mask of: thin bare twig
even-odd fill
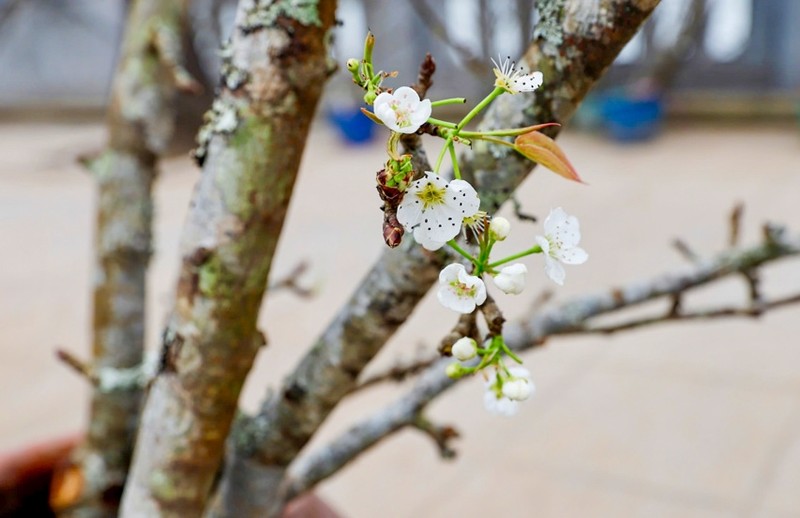
[[[673,247],[688,261],[692,263],[696,263],[701,260],[701,256],[694,251],[692,249],[686,242],[679,238],[675,238],[672,243]]]
[[[436,70],[436,65],[435,61],[430,53],[427,53],[420,65],[418,74],[417,81],[412,87],[418,94],[422,98],[426,97],[428,90],[433,86],[433,75]]]
[[[416,417],[412,424],[413,427],[427,435],[433,440],[437,447],[442,458],[449,460],[454,459],[457,455],[457,451],[451,447],[450,442],[460,436],[459,432],[452,425],[436,425],[420,413]]]
[[[750,317],[757,318],[767,311],[793,304],[800,303],[800,293],[791,296],[778,298],[770,301],[763,302],[759,308],[747,307],[731,307],[717,308],[687,312],[668,312],[663,315],[638,319],[614,325],[590,327],[579,330],[568,331],[560,334],[612,334],[623,331],[644,327],[655,324],[673,321],[706,320],[735,317]]]
[[[369,377],[365,379],[351,390],[351,394],[360,391],[378,384],[391,381],[396,382],[401,382],[410,377],[415,375],[424,370],[435,362],[440,359],[439,355],[416,360],[406,364],[397,364],[386,371]]]
[[[294,293],[300,297],[307,298],[314,295],[314,290],[312,289],[306,288],[298,284],[297,279],[305,273],[309,269],[309,265],[306,261],[302,261],[295,266],[289,273],[282,278],[270,283],[268,289],[271,293],[280,290],[288,290]]]
[[[538,220],[536,216],[523,212],[522,205],[517,196],[514,194],[509,198],[513,206],[516,217],[520,220],[524,221],[537,222]]]
[[[88,381],[94,386],[99,385],[99,380],[92,366],[86,362],[78,358],[70,352],[64,349],[56,349],[56,357],[77,373]]]
[[[728,246],[733,247],[738,246],[739,242],[742,216],[743,216],[744,206],[743,202],[738,202],[731,212],[729,220],[729,227]]]
[[[410,4],[421,20],[432,34],[438,38],[455,52],[458,56],[460,61],[469,71],[479,77],[485,76],[487,68],[485,60],[474,55],[470,49],[452,39],[446,27],[435,11],[429,7],[425,0],[411,0]]]

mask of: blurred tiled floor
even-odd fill
[[[526,358],[537,382],[537,394],[513,420],[491,417],[482,410],[480,381],[466,381],[433,406],[431,417],[457,425],[463,436],[456,462],[441,463],[428,440],[408,430],[388,440],[320,488],[323,495],[347,516],[356,517],[765,517],[800,517],[800,309],[794,306],[752,321],[674,324],[612,336],[558,339]],[[701,253],[712,253],[725,246],[727,213],[735,201],[746,202],[744,243],[755,241],[763,220],[781,221],[800,233],[800,135],[795,127],[758,126],[747,128],[688,125],[674,126],[656,142],[624,148],[592,136],[568,133],[561,142],[590,186],[571,185],[541,169],[525,185],[519,195],[527,210],[541,216],[558,204],[581,218],[588,264],[568,269],[567,286],[556,293],[560,299],[686,266],[668,244],[679,235]],[[101,146],[105,135],[100,124],[18,123],[0,125],[0,406],[0,448],[5,449],[80,428],[86,405],[84,384],[54,360],[52,350],[60,345],[85,356],[88,349],[92,225],[92,179],[73,163],[74,156]],[[303,258],[313,263],[307,280],[318,286],[318,297],[306,301],[281,292],[268,299],[261,323],[270,339],[245,390],[244,405],[253,408],[266,388],[278,381],[347,297],[382,248],[373,175],[383,159],[381,144],[363,148],[338,148],[334,135],[317,127],[310,144],[274,272],[281,276]],[[154,345],[170,301],[177,264],[177,241],[196,172],[187,159],[169,159],[157,189],[158,210],[157,251],[150,280],[150,344]],[[421,343],[432,345],[454,317],[428,299],[376,362],[384,366],[416,354]],[[337,434],[356,418],[400,393],[396,386],[355,397],[337,410],[314,445]],[[764,285],[769,293],[800,291],[800,261],[789,261],[769,269]],[[693,305],[735,302],[746,296],[744,284],[734,279],[689,299]],[[530,261],[532,287],[528,298],[501,296],[498,300],[510,315],[523,315],[538,287],[549,287],[535,259]],[[537,227],[517,222],[506,247],[509,251],[529,241]]]

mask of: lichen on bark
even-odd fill
[[[181,54],[180,43],[187,0],[138,0],[133,3],[124,36],[120,61],[115,75],[108,115],[109,142],[106,149],[86,163],[98,185],[95,255],[92,368],[98,372],[135,370],[143,360],[145,313],[145,277],[151,252],[153,203],[151,197],[158,157],[171,139],[175,114],[171,104],[178,89],[193,83],[185,76],[183,85],[176,82],[174,71],[181,66],[175,60],[165,63],[164,52],[173,57]],[[112,391],[100,382],[92,391],[88,432],[84,443],[75,452],[65,470],[77,470],[82,486],[68,499],[60,499],[61,507],[56,509],[61,516],[115,517],[130,460],[141,396],[140,385],[132,382]],[[61,489],[54,486],[54,495]]]
[[[285,7],[270,23],[257,27],[246,25],[249,13],[264,8],[266,4],[246,0],[240,3],[224,74],[237,73],[237,81],[223,81],[204,136],[203,171],[195,192],[181,241],[182,264],[174,307],[165,335],[162,370],[153,383],[144,408],[133,466],[123,501],[122,516],[200,516],[221,461],[225,440],[236,412],[239,393],[257,352],[265,340],[256,327],[256,320],[314,111],[329,71],[324,38],[333,21],[335,1],[329,0],[303,4],[305,16],[312,7],[320,23],[305,23],[309,18],[291,18],[293,2],[277,2]]]

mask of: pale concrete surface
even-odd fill
[[[320,488],[322,495],[350,517],[750,517],[800,517],[800,307],[780,310],[757,321],[674,324],[607,337],[562,338],[525,358],[539,390],[513,420],[488,416],[482,408],[482,382],[467,380],[433,406],[431,417],[457,425],[462,434],[457,461],[441,463],[428,439],[409,431],[389,439]],[[520,195],[527,210],[542,216],[558,204],[581,218],[588,264],[568,269],[566,286],[556,291],[559,299],[685,267],[668,242],[680,235],[700,253],[712,253],[725,245],[727,213],[735,200],[746,202],[744,243],[755,241],[763,220],[782,221],[800,233],[800,137],[795,127],[726,128],[685,124],[673,127],[660,140],[635,147],[619,147],[592,136],[568,133],[561,142],[590,186],[572,185],[541,169],[525,184]],[[0,275],[0,448],[6,449],[81,428],[87,391],[83,382],[53,359],[53,349],[60,345],[86,357],[89,340],[93,181],[73,161],[75,155],[101,147],[105,134],[100,124],[0,123],[0,234],[3,252]],[[252,410],[267,387],[275,385],[334,314],[383,247],[373,176],[383,159],[381,146],[338,149],[334,136],[317,126],[310,143],[274,271],[279,277],[303,258],[313,263],[306,280],[318,286],[319,296],[309,301],[281,292],[268,299],[261,321],[270,341],[246,387],[243,404]],[[177,243],[196,171],[187,159],[171,159],[157,187],[158,214],[156,254],[150,278],[149,343],[154,347],[170,303],[177,266]],[[431,349],[456,317],[429,298],[377,361],[378,366],[416,355],[422,343]],[[314,446],[339,433],[354,420],[399,394],[399,387],[386,387],[353,398],[337,410]],[[522,315],[539,288],[552,288],[536,258],[529,259],[530,293],[498,298],[509,315]],[[800,290],[800,262],[788,261],[769,269],[764,288],[771,294]],[[745,286],[737,278],[689,299],[696,305],[743,301]],[[525,245],[541,227],[516,222],[505,250]]]

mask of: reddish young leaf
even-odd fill
[[[553,139],[537,131],[533,131],[519,136],[515,139],[514,148],[521,154],[527,158],[540,164],[567,179],[583,183],[577,172],[568,159],[565,154]]]

